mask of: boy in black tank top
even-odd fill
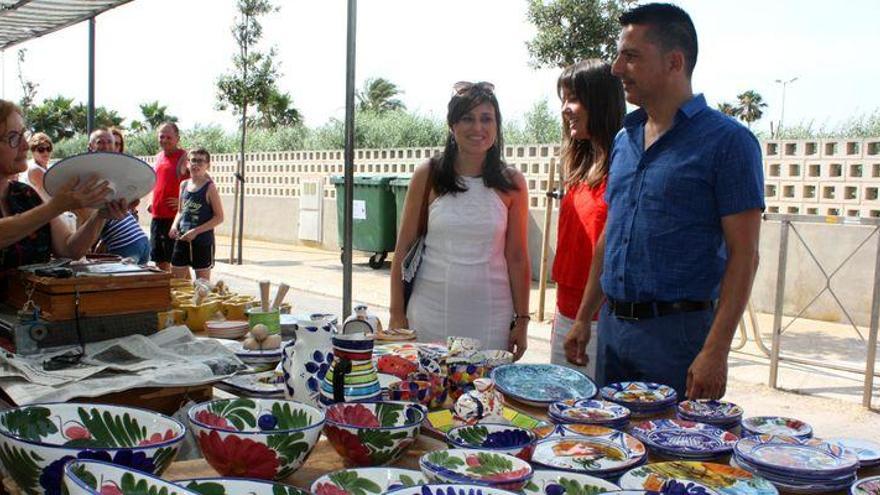
[[[188,168],[191,178],[182,182],[180,186],[179,201],[180,206],[172,224],[169,235],[175,242],[171,260],[173,277],[190,279],[189,267],[193,268],[196,278],[210,280],[210,272],[214,262],[215,239],[213,229],[223,222],[223,211],[218,190],[207,172],[210,166],[210,153],[203,148],[196,148],[189,152]]]

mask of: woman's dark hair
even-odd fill
[[[505,171],[507,167],[502,158],[503,142],[501,116],[498,103],[494,93],[494,86],[489,83],[458,83],[454,94],[448,104],[447,123],[450,129],[443,152],[429,161],[431,184],[438,195],[454,194],[468,190],[456,174],[454,165],[459,151],[450,127],[456,124],[469,112],[478,105],[489,102],[494,109],[497,132],[495,143],[488,151],[482,169],[481,175],[484,183],[487,187],[506,192],[517,188]]]
[[[580,140],[572,140],[568,131],[567,119],[563,113],[563,138],[562,163],[565,168],[568,184],[586,183],[592,188],[596,187],[604,181],[608,174],[611,148],[614,138],[622,126],[626,110],[625,98],[622,85],[619,79],[612,74],[610,65],[597,59],[588,59],[566,67],[560,75],[557,84],[557,93],[564,102],[564,93],[568,92],[583,105],[587,113],[587,129],[590,139]]]

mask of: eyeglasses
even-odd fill
[[[11,148],[18,148],[21,144],[23,140],[27,141],[30,137],[30,133],[26,129],[21,131],[11,131],[6,135],[5,140]]]
[[[39,146],[33,149],[34,152],[44,153],[47,152],[52,152],[54,148],[50,147],[43,146]]]
[[[456,95],[462,95],[473,89],[478,89],[494,95],[495,84],[489,82],[483,81],[475,83],[467,81],[459,81],[453,85],[453,90]]]
[[[192,164],[205,164],[209,161],[203,158],[193,158],[188,161]]]

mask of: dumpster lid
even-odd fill
[[[367,176],[363,175],[358,175],[353,177],[353,182],[355,185],[372,186],[385,186],[389,185],[391,181],[396,179],[399,177],[395,175],[390,176],[376,175]],[[344,176],[333,176],[330,180],[331,184],[338,185],[344,184]]]
[[[390,182],[390,185],[395,186],[408,186],[410,182],[412,177],[410,176],[399,176]]]

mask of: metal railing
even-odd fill
[[[880,218],[867,218],[780,214],[764,214],[764,222],[779,222],[780,232],[771,346],[769,350],[762,340],[753,308],[749,303],[748,313],[755,341],[758,347],[770,360],[769,387],[776,389],[778,384],[779,363],[785,361],[805,365],[864,374],[862,405],[871,408],[874,377],[880,375],[875,370],[880,302],[880,233]],[[831,285],[831,281],[862,247],[875,238],[876,250],[873,277],[872,298],[866,361],[863,369],[850,366],[802,358],[781,353],[781,335],[812,306],[822,294],[828,292],[863,342],[864,338],[849,312]],[[789,241],[792,232],[820,271],[825,280],[824,286],[783,326],[783,314],[785,299],[785,285],[788,261]],[[832,270],[826,270],[797,228],[796,224],[816,224],[871,227],[870,233]],[[740,321],[740,342],[732,349],[739,350],[745,346],[748,336],[745,322]]]

